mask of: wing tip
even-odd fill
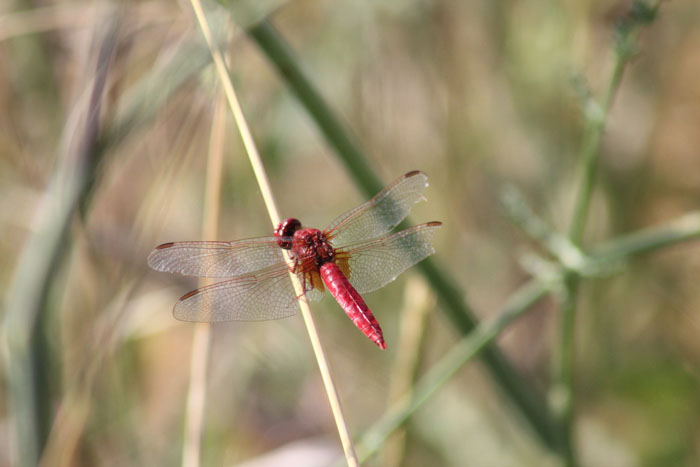
[[[173,317],[179,321],[188,322],[209,322],[210,320],[203,316],[198,316],[198,314],[193,315],[189,309],[188,311],[188,305],[192,305],[187,300],[200,294],[201,289],[196,289],[187,293],[178,299],[172,311]],[[198,312],[205,309],[197,306]]]
[[[411,178],[413,177],[420,176],[425,179],[427,184],[427,180],[428,176],[423,172],[419,170],[412,170],[403,175],[403,179]]]
[[[414,170],[407,172],[401,179],[401,180],[405,180],[414,177],[418,177],[423,179],[424,187],[428,187],[429,186],[427,174],[419,170]],[[422,199],[426,199],[423,196]]]
[[[147,262],[148,266],[157,271],[165,272],[162,262],[163,257],[159,258],[159,253],[163,250],[173,247],[176,244],[173,242],[169,242],[160,245],[154,248],[150,253],[147,258]]]
[[[179,311],[176,303],[176,305],[172,312],[174,318],[179,321],[186,322],[192,322],[192,320],[188,319],[180,312]]]
[[[157,261],[157,256],[158,250],[154,249],[149,255],[147,258],[147,265],[151,268],[155,270],[159,271],[159,265]]]

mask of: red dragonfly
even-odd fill
[[[381,328],[360,294],[374,291],[389,283],[408,268],[434,253],[431,241],[434,234],[441,226],[441,222],[431,222],[389,234],[408,214],[413,204],[422,199],[428,177],[420,171],[412,171],[397,179],[369,201],[336,218],[325,230],[303,228],[299,219],[289,218],[280,223],[274,231],[274,236],[246,239],[237,241],[171,242],[156,247],[148,257],[148,265],[155,270],[193,276],[230,279],[188,292],[178,300],[174,308],[174,315],[178,320],[206,322],[231,321],[255,321],[281,318],[293,315],[298,309],[297,300],[302,297],[315,301],[324,297],[324,284],[357,327],[382,349],[386,348]],[[285,260],[281,249],[289,250],[293,265],[290,270],[297,275],[303,287],[303,295],[298,297],[289,276],[290,266]]]

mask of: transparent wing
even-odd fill
[[[389,232],[405,218],[414,204],[423,198],[423,193],[428,184],[426,175],[418,170],[408,173],[396,180],[367,202],[335,219],[325,230],[326,235],[334,246],[343,246],[363,240],[376,238]]]
[[[298,311],[297,296],[286,267],[275,266],[255,274],[241,276],[192,291],[180,298],[176,304],[173,311],[175,318],[185,321],[210,322],[229,321],[257,321],[284,318],[293,315]],[[311,300],[320,300],[324,295],[322,291],[313,288],[307,282],[304,297]],[[305,276],[299,273],[300,280]]]
[[[432,242],[433,235],[441,226],[441,222],[432,222],[425,224],[419,225],[372,241],[343,249],[337,254],[341,262],[346,258],[349,271],[348,279],[358,292],[363,293],[371,292],[384,286],[392,281],[404,271],[434,253]]]
[[[207,277],[232,277],[259,270],[284,261],[281,249],[274,237],[261,237],[229,242],[218,241],[196,242],[182,242],[166,243],[155,248],[148,257],[148,265],[155,270],[192,276]]]

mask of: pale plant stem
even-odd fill
[[[258,183],[273,226],[279,223],[280,217],[265,170],[239,103],[225,63],[222,54],[215,43],[206,18],[202,8],[200,0],[190,0],[205,39],[208,45],[218,74],[231,111],[233,115]],[[309,305],[303,299],[298,302],[317,361],[337,427],[348,465],[353,466],[359,465],[352,440],[341,408],[339,399],[311,312]],[[298,297],[304,293],[302,285],[290,269],[290,276]],[[285,253],[285,257],[290,261],[289,256]]]
[[[210,342],[211,342],[211,329],[209,323],[196,323],[194,327],[190,357],[190,372],[186,406],[186,413],[182,460],[183,467],[196,467],[200,465],[201,442],[204,413],[206,402],[206,380]]]
[[[404,297],[404,305],[401,315],[398,348],[391,372],[392,377],[389,387],[389,406],[392,406],[405,397],[410,397],[418,369],[425,330],[425,324],[428,313],[433,307],[435,299],[430,290],[422,279],[412,275],[406,287]],[[404,429],[398,429],[385,443],[381,464],[387,466],[401,465],[405,454],[406,442],[406,434]]]
[[[192,341],[189,384],[188,391],[182,461],[183,467],[198,467],[200,463],[201,443],[204,414],[206,403],[206,380],[211,339],[211,327],[209,323],[197,323],[194,328]],[[204,212],[202,222],[202,239],[207,240],[213,239],[217,236],[220,207],[220,194],[222,174],[225,127],[225,104],[223,96],[219,96],[212,121],[207,164],[204,204]],[[208,279],[201,279],[200,286],[208,285]]]

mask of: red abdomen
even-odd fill
[[[383,334],[379,324],[358,292],[352,286],[340,269],[336,263],[329,262],[322,265],[320,269],[321,276],[327,288],[355,325],[370,339],[378,345],[381,349],[385,349],[386,345],[383,338]]]

